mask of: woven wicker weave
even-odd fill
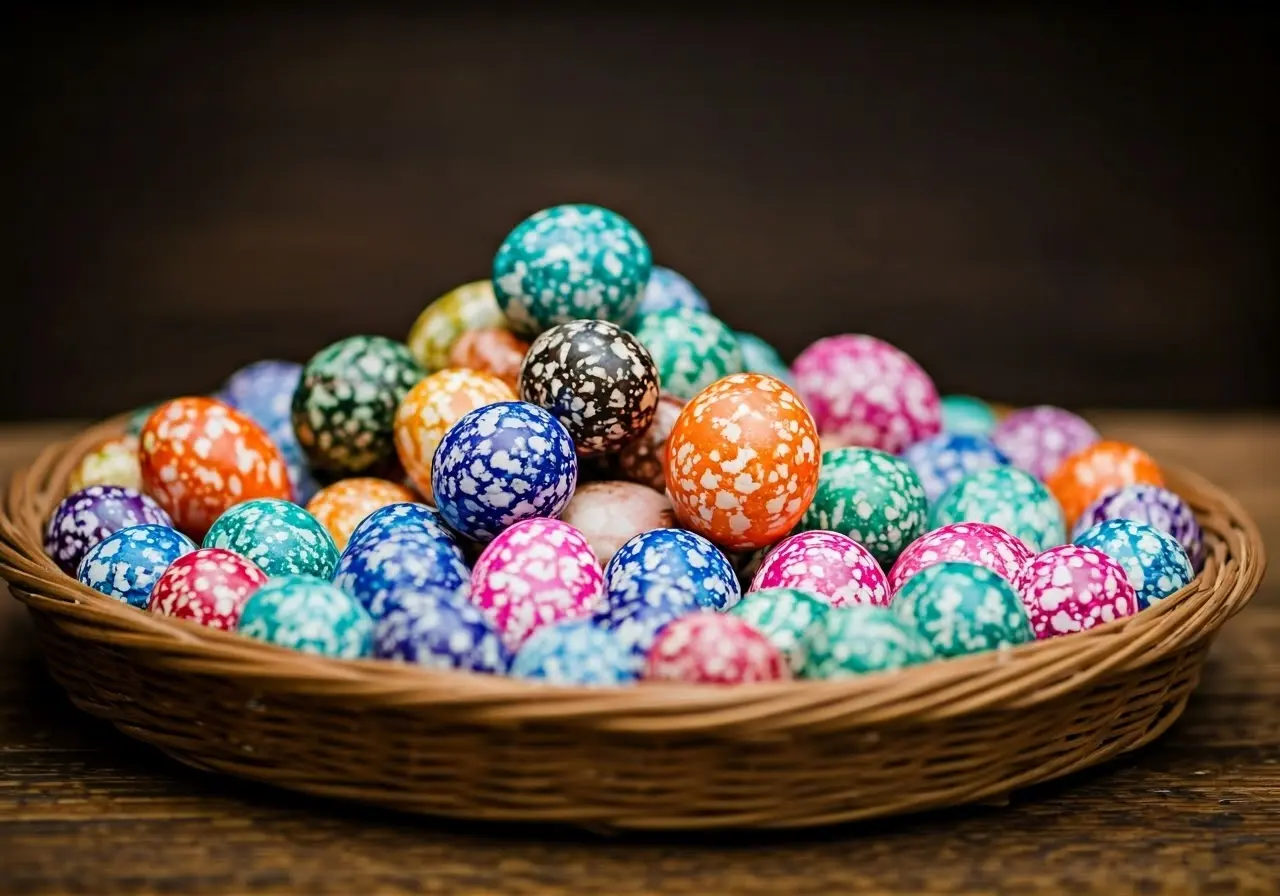
[[[1195,475],[1170,470],[1171,485],[1197,509],[1210,547],[1204,571],[1188,588],[1140,615],[1071,637],[889,673],[839,681],[774,683],[725,688],[654,684],[619,690],[558,689],[502,678],[429,671],[382,662],[344,662],[312,657],[138,611],[86,588],[59,572],[41,548],[43,522],[62,494],[68,471],[91,445],[120,428],[115,420],[49,450],[12,482],[0,522],[0,571],[31,610],[49,666],[76,705],[191,765],[303,791],[445,816],[566,822],[594,827],[663,828],[812,826],[1005,797],[1011,791],[1092,765],[1155,739],[1178,718],[1195,686],[1214,633],[1253,596],[1266,563],[1258,530],[1233,499]]]

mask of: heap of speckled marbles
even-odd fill
[[[1104,439],[1080,416],[1051,406],[999,410],[974,397],[940,395],[927,373],[905,352],[869,335],[820,338],[787,365],[766,341],[726,325],[687,278],[652,263],[649,245],[632,223],[603,207],[570,204],[539,211],[513,229],[495,254],[491,279],[464,284],[426,306],[403,341],[358,334],[323,348],[304,364],[263,360],[236,371],[214,395],[176,398],[135,412],[125,434],[105,441],[82,459],[47,527],[47,552],[63,571],[103,594],[143,610],[334,658],[369,658],[575,686],[674,681],[714,684],[859,675],[1070,635],[1138,613],[1187,585],[1203,562],[1202,533],[1187,503],[1164,487],[1159,466],[1138,447]]]

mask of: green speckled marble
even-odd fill
[[[867,605],[832,608],[809,628],[804,644],[805,662],[800,671],[802,677],[824,679],[846,677],[901,668],[927,661],[934,656],[930,642],[911,625],[903,622],[890,608]]]
[[[828,530],[844,534],[866,547],[885,570],[889,569],[904,548],[924,533],[928,515],[928,504],[924,489],[916,473],[906,462],[883,451],[864,447],[843,447],[825,451],[822,456],[820,478],[814,498],[795,531]]]
[[[313,470],[347,476],[367,473],[392,460],[395,454],[393,431],[395,412],[402,398],[426,374],[405,344],[380,336],[359,335],[343,339],[321,350],[307,363],[292,402],[292,418],[298,440]]]
[[[927,568],[908,579],[895,597],[891,609],[904,624],[912,626],[929,641],[936,656],[953,657],[1014,646],[1032,641],[1034,636],[1028,616],[1017,593],[1007,580],[987,568],[965,561],[947,561]]]
[[[722,377],[744,372],[743,356],[736,333],[720,320],[709,313],[687,308],[678,308],[643,316],[636,326],[635,335],[651,354],[658,368],[662,390],[686,401]]]
[[[743,619],[767,637],[783,655],[794,673],[798,673],[805,663],[805,646],[806,633],[812,624],[824,617],[830,609],[828,604],[816,596],[798,589],[774,588],[748,593],[727,612]]]
[[[959,522],[981,522],[998,526],[1020,539],[1035,553],[1065,543],[1067,539],[1063,512],[1057,500],[1041,481],[1029,473],[1011,466],[1001,466],[980,470],[961,479],[939,497],[931,512],[929,527],[933,529]]]
[[[311,576],[287,576],[270,580],[250,596],[244,606],[237,629],[242,634],[279,646],[335,658],[350,659],[366,657],[372,654],[373,620],[357,600],[330,582]]]
[[[253,562],[270,577],[293,575],[312,575],[328,580],[332,577],[340,554],[331,535],[315,517],[297,504],[278,499],[255,499],[231,507],[216,520],[204,538],[203,548],[217,547],[230,550]]]
[[[494,257],[492,282],[495,296],[513,332],[530,338],[551,327],[577,319],[603,319],[621,325],[628,321],[638,306],[650,276],[652,261],[650,248],[641,233],[627,220],[613,211],[587,204],[568,204],[545,209],[522,221],[505,239]]]

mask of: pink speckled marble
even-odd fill
[[[1012,464],[1044,480],[1053,474],[1068,457],[1100,440],[1098,431],[1085,420],[1072,412],[1049,404],[1019,409],[1011,413],[998,424],[991,437],[996,448],[1007,456]]]
[[[956,560],[967,561],[986,567],[1014,584],[1023,567],[1032,555],[1030,548],[1020,539],[998,526],[977,522],[961,522],[943,526],[926,533],[914,541],[901,553],[889,572],[888,581],[891,590],[894,594],[913,576],[924,569],[942,562]]]
[[[891,594],[885,575],[869,551],[845,535],[829,531],[816,530],[799,533],[780,542],[762,561],[748,590],[752,592],[775,588],[798,589],[825,599],[831,606],[840,607],[858,605],[888,606]]]
[[[599,609],[603,599],[603,577],[600,564],[587,539],[579,529],[557,519],[533,518],[514,524],[499,534],[478,557],[472,571],[470,601],[489,614],[509,647],[514,650],[538,627],[565,619],[586,616]]]
[[[823,338],[810,345],[796,359],[792,368],[799,392],[816,421],[824,449],[840,446],[866,446],[897,454],[910,445],[941,431],[941,409],[938,391],[929,376],[912,358],[892,345],[870,336],[845,334]]]
[[[1036,638],[1041,639],[1082,631],[1136,613],[1138,608],[1138,598],[1118,561],[1099,551],[1074,545],[1060,545],[1034,556],[1025,566],[1016,585],[1029,615]]]

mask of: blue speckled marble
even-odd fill
[[[286,576],[272,579],[250,595],[243,608],[237,628],[240,633],[279,646],[335,658],[352,659],[370,656],[372,652],[373,621],[356,599],[331,583],[312,576]]]
[[[603,319],[621,325],[629,321],[638,306],[651,274],[652,254],[641,233],[626,219],[610,210],[587,204],[568,204],[541,210],[520,223],[505,239],[494,257],[492,278],[494,294],[514,333],[529,337],[555,325],[578,319]]]
[[[511,657],[492,621],[483,611],[469,603],[461,591],[428,586],[423,588],[400,590],[387,600],[383,613],[374,627],[374,655],[379,658],[397,660],[428,667],[497,674],[504,674],[510,666]]]
[[[1085,509],[1074,526],[1073,538],[1107,519],[1129,519],[1149,524],[1172,536],[1184,548],[1195,572],[1203,568],[1205,556],[1203,531],[1190,505],[1180,496],[1168,489],[1142,482],[1103,495]]]
[[[291,416],[292,398],[303,373],[303,365],[295,362],[271,359],[255,362],[239,369],[228,378],[219,393],[222,400],[240,410],[260,425],[282,452],[298,504],[306,504],[320,488],[308,465],[303,450],[297,439]]]
[[[1194,578],[1194,571],[1185,550],[1172,536],[1149,524],[1129,519],[1110,519],[1089,528],[1073,539],[1074,544],[1096,550],[1109,556],[1120,564],[1137,595],[1139,611],[1181,589]]]
[[[76,575],[82,559],[89,549],[113,532],[132,526],[149,523],[173,528],[173,520],[153,499],[131,488],[108,485],[85,487],[66,497],[57,505],[46,527],[44,545],[46,552],[67,575]]]
[[[630,654],[614,632],[598,625],[590,618],[568,620],[538,628],[521,646],[511,666],[511,676],[543,681],[550,684],[588,686],[615,686],[629,683],[637,679],[637,670]]]
[[[645,291],[633,318],[633,322],[645,314],[665,311],[677,308],[688,308],[705,312],[711,310],[708,301],[690,280],[672,269],[660,266],[653,266]]]
[[[78,581],[104,594],[143,609],[147,607],[149,595],[157,579],[174,560],[197,549],[192,539],[169,527],[153,524],[143,524],[118,530],[100,541],[85,554],[78,571]]]
[[[343,553],[353,552],[367,542],[375,542],[403,532],[421,534],[457,547],[457,537],[446,526],[439,512],[426,504],[411,502],[396,502],[377,509],[358,524],[349,537]]]
[[[398,591],[434,588],[456,591],[469,587],[470,571],[456,545],[414,531],[403,531],[375,541],[366,541],[341,556],[333,579],[334,583],[353,596],[377,619],[389,609],[388,599]]]
[[[704,537],[682,529],[667,528],[648,531],[635,536],[622,545],[609,562],[604,573],[607,602],[612,606],[628,603],[640,597],[651,584],[662,583],[692,594],[702,606],[723,611],[737,603],[741,596],[740,584],[730,561],[717,547]]]
[[[499,402],[466,413],[446,432],[435,453],[432,471],[432,487],[438,510],[451,529],[475,541],[490,541],[511,524],[535,517],[558,517],[570,501],[577,484],[578,461],[573,441],[565,427],[543,408],[524,402]]]
[[[986,436],[949,432],[944,432],[907,447],[901,456],[915,471],[930,502],[934,502],[949,488],[967,475],[987,468],[1007,465],[1010,461]]]

